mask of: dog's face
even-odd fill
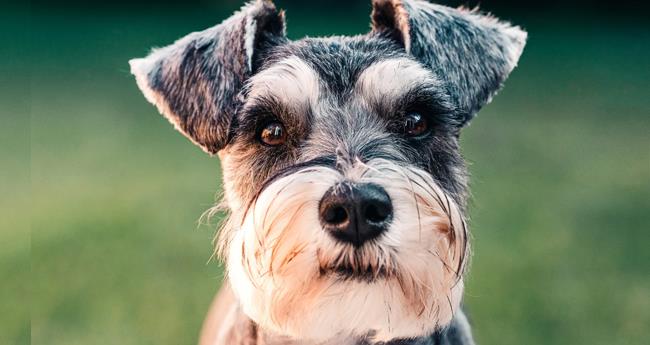
[[[460,129],[488,102],[514,67],[524,46],[525,32],[480,14],[414,1],[373,1],[373,30],[368,35],[291,41],[284,37],[284,17],[267,1],[251,3],[221,25],[183,38],[171,46],[153,52],[149,57],[132,61],[132,69],[143,92],[177,128],[209,153],[218,153],[222,161],[225,198],[231,215],[219,237],[228,268],[228,278],[247,315],[267,329],[298,338],[324,340],[337,335],[370,336],[380,340],[424,335],[449,322],[460,303],[469,243],[465,222],[466,172],[458,145]]]
[[[221,151],[226,197],[232,209],[232,222],[222,235],[227,251],[229,277],[248,314],[266,327],[295,336],[322,339],[340,332],[362,333],[375,332],[377,338],[413,336],[448,322],[461,297],[463,262],[467,253],[467,235],[460,208],[464,198],[465,172],[458,150],[455,126],[447,122],[454,110],[440,90],[440,81],[427,69],[404,53],[394,53],[397,47],[362,39],[326,39],[289,44],[279,50],[277,60],[269,61],[248,83],[248,96],[236,118],[238,125],[229,144]]]

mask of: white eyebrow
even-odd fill
[[[280,61],[274,64],[270,67],[253,76],[249,82],[250,91],[249,95],[252,99],[271,96],[281,101],[288,106],[301,110],[306,106],[315,105],[319,97],[320,90],[319,86],[320,80],[317,73],[305,62],[296,56],[291,56]]]
[[[435,85],[440,83],[429,70],[418,63],[407,58],[393,58],[380,61],[366,68],[360,75],[356,82],[355,89],[357,93],[367,101],[373,103],[380,103],[384,100],[392,101],[401,97],[416,86],[423,84]]]

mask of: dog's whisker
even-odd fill
[[[287,230],[280,232],[279,236],[271,241],[275,244],[271,252],[269,263],[269,270],[273,272],[273,264],[275,261],[276,254],[279,247],[278,243],[281,243],[284,237],[289,235]],[[308,203],[307,200],[300,205],[292,215],[287,224],[285,229],[292,229],[293,225],[297,218],[300,213],[303,209]],[[275,221],[271,224],[273,228]]]

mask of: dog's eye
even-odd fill
[[[425,133],[428,129],[428,123],[425,117],[420,114],[416,112],[411,112],[406,115],[404,122],[404,127],[403,129],[405,134],[411,137],[416,137],[421,135]]]
[[[282,124],[278,122],[270,122],[263,128],[259,135],[259,140],[264,144],[271,146],[277,146],[283,144],[286,140],[286,132]]]

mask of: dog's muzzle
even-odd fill
[[[393,209],[390,197],[381,186],[371,183],[360,183],[342,182],[335,185],[326,192],[319,204],[319,220],[324,229],[335,238],[340,241],[352,244],[356,247],[362,246],[365,242],[375,239],[387,230],[393,217]]]
[[[228,239],[228,276],[246,315],[266,329],[291,336],[323,342],[335,334],[365,337],[372,333],[373,341],[422,336],[448,324],[459,307],[463,289],[463,270],[468,246],[466,229],[461,210],[428,173],[414,166],[404,165],[382,159],[375,159],[367,162],[355,161],[341,170],[319,165],[300,167],[271,180],[239,218],[234,218],[237,227]]]

